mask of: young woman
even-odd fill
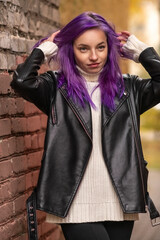
[[[39,46],[35,48],[31,54],[23,64],[19,65],[15,72],[11,86],[23,97],[34,104],[48,115],[48,119],[42,164],[37,187],[28,201],[29,227],[30,239],[37,239],[36,228],[34,224],[35,216],[35,208],[47,212],[47,222],[60,223],[66,240],[84,240],[88,239],[109,240],[130,240],[134,221],[138,219],[138,213],[144,213],[148,207],[152,219],[159,216],[147,192],[147,174],[146,163],[143,157],[139,132],[140,114],[160,102],[160,59],[154,49],[145,45],[134,36],[125,31],[117,34],[104,18],[97,14],[89,12],[85,12],[74,19],[61,30],[52,34],[49,38],[39,42]],[[129,58],[142,64],[150,75],[151,79],[143,80],[137,76],[122,75],[119,67],[118,60],[119,55]],[[46,57],[56,57],[59,63],[59,72],[47,72],[39,76],[37,71]]]

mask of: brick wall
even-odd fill
[[[40,164],[43,148],[44,137],[46,124],[46,116],[33,105],[16,95],[10,87],[11,75],[8,70],[13,70],[19,63],[23,62],[29,52],[36,41],[40,38],[55,30],[59,27],[59,0],[4,0],[0,2],[0,239],[5,240],[13,239],[16,240],[22,240],[27,239],[26,209],[25,202],[36,184],[39,172]],[[59,228],[55,225],[45,223],[45,214],[38,211],[38,223],[39,239],[56,240],[61,239]],[[44,65],[40,72],[46,70]]]

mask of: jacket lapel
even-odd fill
[[[91,110],[90,106],[86,101],[84,109],[80,104],[75,104],[71,98],[68,98],[67,92],[65,86],[64,84],[61,88],[59,88],[60,91],[63,96],[66,100],[76,116],[80,122],[87,134],[90,138],[92,141],[92,127]],[[115,98],[115,109],[112,111],[109,110],[106,106],[102,105],[101,109],[102,123],[102,130],[110,120],[112,117],[118,110],[128,97],[129,95],[129,94],[125,89],[125,91],[122,97],[120,99],[117,95]]]
[[[127,98],[128,98],[129,94],[126,90],[125,91],[122,97],[120,98],[117,96],[116,96],[114,101],[115,103],[115,109],[112,111],[108,109],[109,108],[103,105],[102,106],[101,112],[102,116],[102,129],[104,129],[104,128],[108,122],[109,122],[112,117],[118,110]]]
[[[68,96],[65,85],[64,85],[60,88],[59,89],[60,91],[63,96],[69,105],[76,116],[80,122],[82,126],[91,140],[92,140],[92,124],[91,113],[91,109],[89,103],[87,103],[86,101],[84,109],[80,104],[75,104],[73,100],[70,98]]]

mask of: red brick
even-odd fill
[[[31,40],[27,39],[26,41],[27,47],[27,53],[29,54],[32,50],[32,49],[36,42],[36,40]],[[31,26],[33,30],[33,28],[36,29],[36,26],[33,20],[34,19],[29,19],[29,23],[31,23],[30,26],[30,33],[32,31],[31,28]],[[33,2],[35,2],[34,0]],[[32,27],[31,25],[32,23]]]
[[[25,147],[26,151],[27,150],[31,149],[32,145],[31,144],[31,135],[25,135],[24,137]]]
[[[34,173],[33,176],[33,186],[36,186],[37,184],[38,179],[39,175],[39,170],[36,170],[32,173]]]
[[[2,140],[0,140],[0,158],[3,157],[2,150]]]
[[[33,172],[30,172],[26,174],[26,190],[27,190],[33,187],[34,186],[33,181]]]
[[[6,221],[8,220],[6,219],[9,219],[14,215],[13,210],[13,203],[11,202],[7,203],[6,203],[0,206],[0,214],[1,212],[0,217],[0,223],[2,223]]]
[[[0,187],[0,203],[2,203],[7,200],[11,198],[12,197],[11,190],[11,182],[9,181],[6,182],[2,184],[1,182]]]
[[[7,54],[1,53],[0,54],[0,69],[6,70],[8,68],[8,64],[6,63],[8,63],[7,60]]]
[[[40,12],[41,16],[45,17],[51,20],[54,20],[55,22],[59,22],[59,14],[58,10],[52,7],[47,5],[48,4],[44,4],[43,2],[40,2]]]
[[[38,135],[37,134],[33,134],[31,137],[31,145],[32,149],[38,149]]]
[[[33,114],[40,113],[40,110],[33,104],[27,101],[25,101],[24,110],[25,115],[29,115]]]
[[[40,223],[38,226],[38,235],[39,239],[45,239],[43,238],[42,237],[42,225]]]
[[[11,134],[11,123],[10,119],[4,118],[6,119],[0,119],[0,136],[8,135]]]
[[[31,188],[36,186],[37,184],[38,177],[39,175],[39,170],[35,170],[35,171],[30,172],[26,174],[26,190],[30,189]]]
[[[21,118],[23,117],[19,118],[21,117],[15,117],[17,118],[12,118],[11,121],[11,127],[12,133],[25,132],[27,131],[27,123],[26,118]]]
[[[9,138],[8,139],[8,155],[11,155],[15,153],[16,151],[16,137],[11,137]]]
[[[28,164],[28,168],[35,168],[40,166],[41,165],[42,151],[37,152],[28,154],[27,158]]]
[[[2,226],[1,229],[0,233],[1,235],[1,239],[6,240],[12,239],[13,237],[18,235],[21,234],[25,233],[27,228],[26,220],[26,216],[24,215],[25,214],[21,215],[17,217],[13,220]]]
[[[12,166],[11,160],[5,160],[7,161],[0,162],[0,180],[3,180],[12,176],[13,175]]]
[[[0,23],[2,25],[8,25],[8,20],[7,9],[6,9],[3,7],[1,11],[3,11],[3,14],[1,14]],[[2,8],[2,5],[1,6]]]
[[[47,222],[42,222],[41,231],[42,235],[44,235],[44,236],[49,234],[50,235],[45,238],[45,239],[50,240],[54,239],[55,240],[65,240],[60,226],[56,224],[46,223]]]
[[[16,240],[28,240],[28,234],[27,233],[21,234],[19,234],[21,235],[13,239]]]
[[[9,155],[8,142],[8,140],[6,139],[2,139],[4,140],[0,140],[0,151],[1,149],[0,153],[0,155],[1,153],[0,158],[5,157]]]
[[[18,65],[22,63],[26,60],[27,56],[25,53],[22,57],[22,55],[20,56],[16,56],[16,65]]]
[[[46,217],[46,213],[42,211],[37,210],[36,215],[37,213],[37,219],[38,223],[43,222],[45,221]]]
[[[10,114],[16,114],[17,110],[15,103],[15,98],[8,98],[7,105],[8,114],[12,115]]]
[[[26,180],[25,175],[22,175],[22,176],[12,179],[11,184],[10,182],[11,188],[11,195],[12,197],[16,196],[16,195],[21,193],[25,191],[26,189]]]
[[[41,133],[39,133],[38,136],[38,146],[39,148],[43,148],[44,146],[45,133],[43,132]]]
[[[24,112],[25,106],[25,102],[27,101],[22,98],[16,98],[16,103],[15,101],[17,112],[18,113],[26,113]]]
[[[13,36],[12,34],[11,39],[11,47],[12,51],[17,52],[19,52],[19,42],[20,38],[16,36]]]
[[[13,173],[16,174],[23,172],[24,172],[26,171],[28,167],[27,166],[27,160],[26,155],[22,155],[22,156],[13,157],[11,160],[12,164]]]
[[[11,137],[6,139],[0,140],[0,151],[1,149],[0,154],[0,158],[9,156],[10,155],[16,152],[16,137]]]
[[[22,152],[25,150],[25,146],[24,137],[22,136],[18,137],[16,137],[16,151],[17,153]]]
[[[54,240],[52,239],[57,240],[65,240],[65,239],[62,232],[61,228],[58,226],[54,228],[53,231],[54,232],[51,232],[49,236],[46,237],[46,240]],[[53,224],[52,225],[53,227]]]
[[[42,225],[42,234],[45,234],[49,232],[55,230],[53,229],[57,228],[57,225],[50,224],[46,222],[43,222]]]
[[[0,98],[0,115],[12,114],[16,114],[17,111],[15,103],[15,99],[14,98],[2,97],[4,98]]]
[[[10,92],[11,92],[10,81],[11,83],[11,77],[7,74],[0,74],[0,87],[1,85],[0,90],[0,94],[6,94]]]
[[[28,117],[27,120],[27,131],[30,132],[38,131],[41,127],[40,118],[40,116],[31,116],[33,117]]]
[[[26,196],[24,195],[19,196],[21,197],[16,198],[13,202],[14,215],[15,214],[17,215],[25,211],[26,209]]]
[[[7,69],[9,69],[13,70],[15,66],[15,60],[16,62],[15,58],[16,60],[15,55],[11,54],[8,53],[7,56]]]
[[[58,7],[60,3],[60,0],[50,0],[50,2],[54,4]]]
[[[47,116],[45,114],[41,114],[40,116],[41,122],[41,127],[42,129],[46,129],[47,123]]]
[[[4,115],[8,113],[7,106],[7,102],[8,98],[3,98],[5,97],[1,98],[0,99],[0,115]]]
[[[15,153],[20,152],[24,150],[24,138],[22,137],[11,137],[9,138],[0,140],[0,158],[5,157],[6,157]]]

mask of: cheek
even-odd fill
[[[79,65],[83,65],[84,61],[84,57],[79,55],[75,54],[75,60],[78,66]]]
[[[104,54],[102,58],[103,58],[104,65],[107,61],[108,56],[108,52],[107,52],[105,53]]]
[[[106,48],[106,51],[104,53],[104,60],[107,61],[108,54],[108,50]]]

